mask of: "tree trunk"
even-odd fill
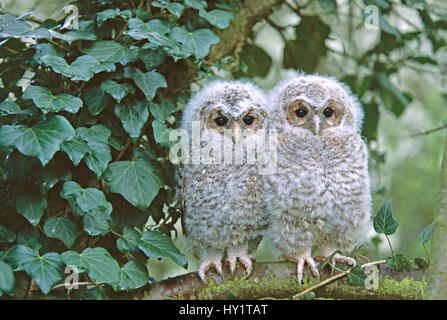
[[[432,240],[431,260],[432,262],[431,271],[429,276],[426,294],[426,299],[447,299],[447,135],[444,145],[444,152],[440,172],[437,206],[434,219],[434,226]]]

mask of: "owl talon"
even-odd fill
[[[226,261],[229,263],[230,269],[231,274],[233,275],[236,269],[237,261],[238,258],[241,263],[244,267],[245,267],[247,276],[248,277],[250,276],[253,270],[253,262],[255,261],[254,257],[253,257],[246,255],[241,254],[239,255],[231,255],[227,257]]]
[[[351,267],[355,267],[356,266],[356,262],[353,258],[345,256],[339,254],[335,254],[331,261],[332,268],[331,273],[332,274],[334,270],[336,262],[345,263],[351,266]]]
[[[206,286],[207,282],[206,277],[206,273],[210,268],[214,267],[218,273],[222,278],[223,280],[222,265],[220,261],[210,262],[212,261],[206,261],[201,264],[198,271],[198,275],[199,277]]]
[[[309,266],[314,276],[316,276],[320,280],[320,276],[316,263],[312,257],[308,256],[303,256],[305,257],[300,257],[296,259],[288,257],[288,259],[293,261],[297,263],[297,272],[298,282],[301,286],[303,276],[304,266],[306,264]]]

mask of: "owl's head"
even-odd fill
[[[201,130],[207,130],[212,133],[224,135],[225,130],[232,130],[233,141],[241,138],[248,134],[264,127],[267,123],[266,98],[262,90],[250,83],[239,81],[228,81],[216,80],[203,87],[190,101],[183,112],[182,127],[191,133],[191,126],[193,121],[199,121]]]
[[[333,135],[339,133],[347,133],[360,132],[363,118],[363,111],[358,101],[352,94],[349,88],[345,85],[330,77],[317,75],[312,75],[298,74],[279,84],[273,89],[270,95],[270,102],[272,111],[276,114],[272,116],[272,125],[284,133],[291,132],[318,136]]]

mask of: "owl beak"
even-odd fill
[[[320,134],[320,126],[321,120],[319,116],[315,114],[312,119],[312,130],[316,136]]]
[[[239,124],[235,122],[233,125],[232,130],[232,139],[234,144],[238,144],[241,139],[241,128]]]

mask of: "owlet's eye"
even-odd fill
[[[254,117],[248,115],[243,118],[243,122],[247,125],[251,125],[254,121]]]
[[[219,126],[223,126],[227,123],[227,119],[225,117],[221,116],[219,117],[218,117],[214,120],[217,125]]]
[[[298,109],[295,112],[296,116],[300,118],[302,118],[306,116],[308,112],[307,113],[307,109],[306,109],[302,107]]]
[[[332,116],[334,112],[331,108],[327,108],[323,111],[323,115],[328,118]]]

